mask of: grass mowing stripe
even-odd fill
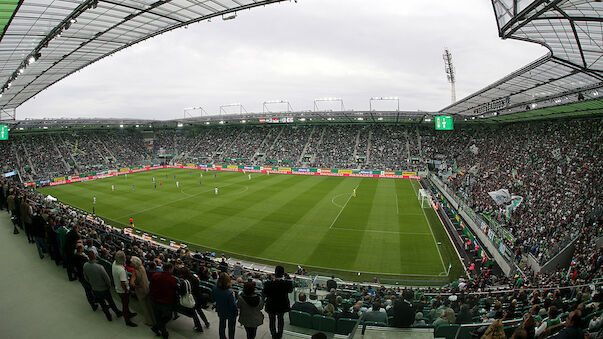
[[[423,208],[421,208],[426,219],[430,229],[432,233],[433,240],[441,260],[443,270],[444,274],[446,271],[446,267],[443,260],[442,255],[436,240],[435,235],[433,235],[433,229],[430,221],[425,212]],[[418,196],[418,192],[415,187],[414,183],[416,179],[411,179],[411,184],[413,188],[414,191],[415,189],[416,196]]]

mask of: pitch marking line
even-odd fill
[[[342,194],[338,194],[334,196],[333,197],[331,200],[332,204],[340,208],[342,208],[344,207],[340,205],[335,202],[336,198],[340,197],[341,196],[347,194],[345,193],[340,193]]]
[[[396,214],[399,215],[398,198],[396,187],[394,186],[395,199],[396,205]]]
[[[349,202],[351,198],[353,195],[353,193],[350,193],[350,194],[344,205],[340,210],[336,217],[334,219],[329,228],[330,229],[334,228],[333,227],[333,226],[338,219],[341,214]],[[354,189],[356,189],[359,185],[358,183]]]
[[[363,232],[382,233],[389,234],[393,234],[412,235],[429,235],[432,233],[423,233],[403,232],[392,231],[372,230],[358,229],[346,228],[334,227],[331,229],[338,230],[352,231]]]
[[[434,235],[433,233],[433,229],[431,223],[429,219],[425,213],[424,208],[421,208],[422,211],[424,216],[428,223],[428,225],[431,231],[432,237],[434,241],[434,245],[435,245],[439,255],[442,265],[444,271],[442,273],[446,273],[446,268],[442,257],[441,252]],[[411,185],[416,194],[419,194],[416,190],[415,186],[411,180]]]

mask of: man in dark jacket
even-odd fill
[[[67,263],[67,272],[69,280],[72,281],[76,280],[75,272],[73,262],[73,258],[76,244],[80,238],[79,231],[79,227],[76,222],[71,230],[67,233],[65,243],[64,254],[65,252],[65,259]]]
[[[312,315],[317,314],[319,313],[318,309],[312,303],[306,302],[307,299],[305,293],[300,293],[298,297],[299,301],[294,303],[291,308],[291,310],[301,311],[304,312],[308,313]]]
[[[276,266],[275,271],[275,279],[264,282],[264,294],[266,297],[266,304],[265,309],[269,316],[269,327],[273,339],[278,339],[282,338],[284,325],[284,313],[290,311],[290,306],[288,294],[294,291],[292,281],[285,277],[284,267],[280,266]]]
[[[41,208],[37,213],[32,219],[32,234],[35,240],[36,245],[40,258],[43,259],[44,257],[44,252],[48,253],[48,247],[46,243],[45,237],[46,227],[46,221],[41,217],[42,212]]]
[[[416,308],[414,304],[413,306],[411,292],[407,291],[404,291],[401,300],[397,300],[394,305],[394,313],[393,326],[399,328],[410,327],[413,323],[415,319]]]

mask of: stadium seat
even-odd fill
[[[295,326],[306,328],[312,328],[312,317],[309,313],[305,312],[291,310],[289,314],[290,321],[290,325]]]
[[[449,325],[445,324],[439,326],[435,328],[434,333],[434,338],[439,338],[454,339],[458,330],[460,326],[461,325],[453,324]]]
[[[316,330],[330,332],[335,332],[336,327],[336,323],[335,318],[317,314],[312,316],[312,328]]]
[[[511,337],[515,331],[518,327],[518,326],[514,325],[516,326],[506,326],[504,327],[504,331],[507,337],[507,338],[511,338]]]
[[[347,335],[356,327],[357,321],[356,319],[340,318],[342,319],[338,319],[337,324],[336,333],[339,334]]]

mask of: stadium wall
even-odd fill
[[[25,187],[46,186],[51,186],[105,178],[111,176],[128,174],[157,169],[170,168],[227,171],[285,174],[304,175],[334,176],[355,177],[380,178],[409,179],[421,179],[417,172],[399,171],[365,170],[335,169],[300,168],[282,167],[262,167],[258,166],[224,165],[185,164],[178,163],[174,165],[160,165],[158,164],[123,168],[90,173],[59,177],[55,178],[22,183]]]

